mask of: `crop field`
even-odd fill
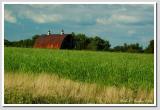
[[[87,51],[65,50],[42,49],[24,48],[17,48],[5,47],[4,52],[4,72],[5,70],[4,79],[4,100],[6,104],[67,104],[104,104],[139,103],[154,103],[154,54],[144,54],[126,53]]]

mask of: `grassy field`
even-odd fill
[[[103,103],[101,104],[108,103],[153,103],[154,99],[154,59],[153,54],[144,54],[122,53],[103,52],[83,51],[62,50],[42,49],[11,48],[5,48],[4,54],[5,80],[5,103],[63,103]]]

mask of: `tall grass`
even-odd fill
[[[94,83],[90,84],[82,82],[78,82],[67,79],[64,79],[57,76],[58,75],[42,73],[37,75],[33,74],[15,73],[17,74],[10,73],[6,73],[5,76],[5,103],[19,104],[23,103],[27,104],[31,103],[32,104],[41,103],[45,104],[46,103],[56,103],[66,103],[70,104],[77,103],[82,103],[103,104],[107,104],[128,103],[133,103],[131,104],[138,103],[153,103],[154,99],[154,94],[153,90],[149,91],[146,91],[142,89],[138,89],[136,96],[132,90],[125,87],[118,88],[116,87],[102,86]]]
[[[99,87],[108,87],[117,88],[113,91],[118,91],[124,88],[132,92],[131,98],[135,99],[143,94],[153,94],[154,82],[154,61],[153,54],[141,54],[125,53],[103,52],[84,51],[66,50],[39,49],[19,48],[5,48],[4,55],[5,55],[4,59],[4,63],[5,73],[6,74],[10,75],[19,73],[20,77],[23,74],[30,76],[34,75],[34,77],[38,76],[43,73],[50,75],[55,75],[66,80],[70,80],[79,83],[88,84],[90,85],[95,84]],[[26,80],[22,86],[26,86],[35,80]],[[12,94],[11,88],[6,90],[6,93]],[[73,100],[78,103],[73,97],[67,97]],[[83,100],[82,101],[83,97],[80,102],[89,102]],[[103,101],[105,103],[110,103],[114,101],[109,102]],[[139,96],[140,91],[142,94]],[[42,83],[46,83],[43,80]],[[6,95],[6,99],[9,97]],[[8,83],[6,87],[8,88]],[[57,101],[57,99],[52,98]],[[14,77],[14,79],[18,79]],[[116,103],[116,99],[115,101],[114,103]],[[51,103],[53,102],[55,101],[51,101]],[[26,90],[30,91],[29,89]],[[92,102],[96,103],[95,101]],[[18,77],[18,75],[15,76]],[[32,96],[32,91],[31,94]]]
[[[134,87],[153,88],[154,80],[154,67],[153,54],[142,54],[120,53],[101,52],[81,51],[58,50],[36,49],[14,48],[5,48],[5,65],[4,63],[5,72],[11,72],[34,73],[41,73],[43,72],[52,74],[56,74],[62,77],[68,78],[74,80],[86,82],[91,83],[96,83],[104,85],[114,86],[118,87],[121,86]]]

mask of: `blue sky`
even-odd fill
[[[83,33],[89,36],[99,36],[104,39],[110,41],[112,47],[118,45],[123,45],[123,43],[140,43],[141,46],[146,47],[151,39],[154,39],[154,6],[151,4],[93,4],[72,4],[74,5],[68,4],[5,4],[4,11],[4,32],[5,38],[11,41],[19,40],[24,39],[30,38],[36,34],[46,34],[49,29],[50,29],[52,33],[59,33],[63,27],[65,33],[69,33],[73,32],[78,33]]]

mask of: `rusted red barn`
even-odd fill
[[[34,48],[48,48],[63,49],[70,49],[74,48],[74,43],[75,45],[74,40],[72,34],[64,34],[63,29],[61,33],[62,34],[52,34],[51,35],[50,30],[47,35],[43,35],[37,38],[34,45]]]

